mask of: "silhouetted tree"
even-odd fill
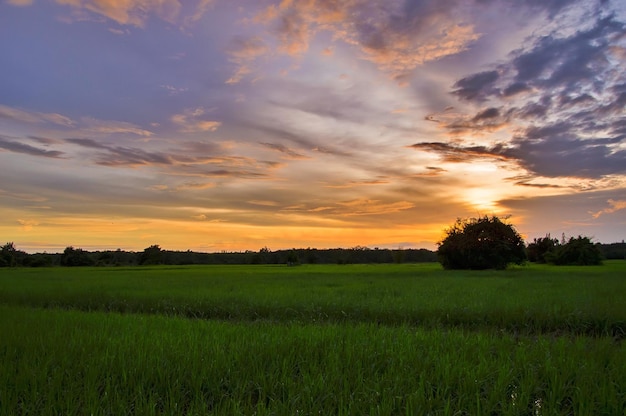
[[[602,264],[602,254],[600,249],[597,244],[592,243],[589,237],[578,236],[577,238],[571,237],[567,243],[559,246],[552,252],[546,254],[546,258],[547,262],[557,265],[598,265]]]
[[[299,257],[297,252],[296,249],[292,249],[289,253],[287,257],[287,264],[291,266],[299,265],[300,263]]]
[[[13,242],[7,242],[0,250],[0,267],[14,267],[18,266],[20,258],[26,256],[26,253],[17,250]]]
[[[486,216],[480,218],[458,219],[454,225],[446,230],[447,237],[438,243],[439,247],[437,253],[440,261],[445,269],[505,269],[509,263],[522,264],[526,259],[526,253],[524,241],[511,224],[504,223],[496,216],[491,217]]]
[[[152,245],[144,249],[140,256],[139,263],[142,265],[154,265],[163,263],[163,252],[159,245]]]
[[[546,256],[547,254],[553,252],[559,245],[558,239],[552,239],[548,233],[545,237],[537,239],[535,238],[532,243],[528,244],[527,251],[528,260],[532,262],[543,263],[547,263]]]
[[[95,264],[95,261],[90,253],[82,249],[78,248],[76,249],[71,246],[67,246],[61,256],[60,264],[63,266],[68,266],[72,267],[77,266],[91,266]]]

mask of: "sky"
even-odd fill
[[[269,249],[354,247],[435,249],[456,219],[496,215],[512,223],[527,242],[549,234],[557,238],[584,235],[606,244],[626,239],[626,6],[622,0],[419,0],[0,0],[0,238],[27,252],[59,252],[69,245],[89,250],[141,250],[156,243],[165,249],[209,252]]]

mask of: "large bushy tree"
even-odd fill
[[[440,261],[445,269],[505,269],[510,263],[521,264],[526,260],[526,252],[524,240],[515,229],[513,225],[505,223],[496,216],[485,216],[480,218],[458,219],[453,226],[446,230],[446,237],[439,243],[437,253]]]

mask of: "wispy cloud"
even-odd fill
[[[45,157],[50,158],[63,158],[65,154],[61,151],[51,150],[47,150],[35,147],[28,144],[23,143],[13,140],[9,140],[1,136],[0,137],[0,149],[11,152],[25,154],[33,156]]]
[[[7,0],[7,3],[14,6],[28,6],[32,5],[33,1],[34,0]]]
[[[462,14],[457,14],[454,7],[442,7],[428,2],[419,4],[407,1],[406,5],[398,2],[353,0],[340,2],[321,0],[315,0],[304,2],[282,2],[280,6],[271,5],[256,19],[270,25],[279,42],[279,51],[296,57],[307,51],[314,36],[321,31],[330,31],[334,37],[359,48],[364,59],[372,62],[398,80],[402,80],[414,69],[421,64],[463,51],[480,36],[475,32],[472,24],[466,22]]]
[[[37,220],[27,219],[18,219],[17,222],[21,227],[22,231],[31,231],[32,229],[40,224]]]
[[[107,135],[120,134],[130,134],[145,137],[149,137],[154,134],[150,131],[142,128],[132,123],[119,121],[112,121],[100,120],[90,117],[86,117],[81,120],[82,125],[81,130],[91,133]]]
[[[283,157],[289,159],[298,160],[309,159],[311,158],[295,151],[296,150],[291,149],[284,145],[276,143],[259,143],[263,146],[269,148],[278,152],[284,155]]]
[[[176,114],[171,117],[171,121],[180,127],[182,132],[188,133],[207,132],[215,131],[220,127],[222,123],[218,121],[210,119],[206,117],[207,110],[202,107],[196,107],[198,108],[187,109],[183,112],[179,114]]]
[[[227,52],[230,57],[230,59],[237,67],[231,77],[225,82],[228,84],[238,84],[244,77],[252,72],[253,61],[261,56],[269,52],[269,47],[261,37],[257,36],[252,36],[250,37],[236,37],[232,39]]]
[[[600,216],[614,213],[618,211],[626,209],[626,200],[616,200],[610,199],[607,201],[610,207],[604,209],[596,212],[590,212],[593,218],[599,218]]]
[[[122,25],[131,25],[143,27],[151,14],[153,14],[166,21],[173,23],[177,20],[181,9],[181,3],[177,0],[124,0],[120,1],[116,0],[55,0],[60,4],[69,6],[78,11],[85,11],[100,15],[112,20]]]
[[[42,123],[51,123],[61,126],[70,127],[76,123],[68,117],[62,115],[57,113],[45,113],[25,110],[0,104],[0,119],[4,118],[21,122],[33,124]]]

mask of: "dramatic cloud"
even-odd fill
[[[626,101],[626,74],[621,67],[621,61],[615,53],[616,47],[626,44],[626,25],[610,15],[596,17],[592,25],[570,34],[561,36],[554,33],[539,38],[527,48],[514,50],[509,61],[498,65],[496,70],[485,71],[464,77],[455,83],[452,93],[462,99],[482,105],[488,101],[489,106],[472,115],[458,115],[434,114],[428,117],[457,138],[461,134],[473,136],[509,126],[510,140],[482,147],[461,144],[431,143],[416,144],[414,148],[439,153],[448,161],[480,156],[513,160],[532,173],[549,177],[569,176],[587,178],[598,178],[606,175],[626,173],[626,135],[624,130]]]
[[[549,232],[593,235],[606,242],[623,240],[626,180],[626,8],[617,0],[437,0],[236,0],[71,0],[37,1],[0,1],[0,51],[0,234],[23,250],[61,250],[67,245],[140,249],[155,243],[167,248],[211,251],[301,247],[434,245],[454,218],[488,214],[509,215],[520,231],[532,238]]]

